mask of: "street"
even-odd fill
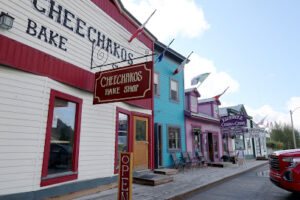
[[[282,189],[276,186],[269,181],[269,176],[268,165],[264,165],[264,166],[248,172],[238,177],[202,191],[186,199],[191,200],[197,200],[201,199],[210,200],[241,200],[239,199],[248,200],[252,199],[259,200],[300,200],[300,195],[297,195]]]

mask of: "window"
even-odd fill
[[[181,131],[180,127],[170,126],[168,126],[168,148],[169,152],[180,152],[181,150]]]
[[[228,150],[229,152],[228,147],[228,140],[227,142],[228,138],[227,137],[223,137],[223,147],[224,155],[229,155],[229,153]]]
[[[171,101],[173,101],[178,102],[179,100],[179,87],[178,82],[177,80],[171,79],[170,82],[170,97]]]
[[[147,126],[146,121],[142,120],[136,120],[135,124],[136,123],[135,127],[136,125],[135,129],[136,127],[136,141],[146,141],[147,139],[146,137],[147,133],[147,129],[146,131]]]
[[[128,152],[128,139],[129,121],[129,116],[126,114],[119,112],[117,118],[117,128],[116,142],[117,140],[116,147],[116,153],[115,158],[116,156],[115,163],[115,173],[119,172],[118,171],[119,165],[119,153],[122,152]]]
[[[239,148],[245,149],[244,146],[244,144],[243,135],[239,134],[237,134],[235,140],[235,148],[236,150],[241,149]]]
[[[157,97],[161,96],[160,95],[160,83],[159,79],[160,77],[158,72],[154,72],[154,95]]]
[[[202,154],[202,144],[201,133],[201,129],[197,128],[193,128],[194,144],[194,151],[201,152]]]
[[[218,106],[217,104],[213,104],[214,116],[214,117],[218,117],[219,113]]]
[[[218,136],[217,135],[213,135],[213,144],[214,148],[213,146],[214,150],[214,158],[217,159],[218,159],[219,155],[218,157]]]
[[[197,97],[191,96],[190,95],[191,105],[191,111],[194,112],[198,113],[197,102]]]
[[[44,186],[67,181],[77,179],[78,173],[78,155],[80,131],[82,100],[78,98],[53,90],[51,90],[49,106],[47,126],[45,142],[42,175],[41,186]]]

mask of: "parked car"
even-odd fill
[[[292,150],[288,150],[276,151],[269,155],[270,176],[270,180],[276,185],[280,187],[289,191],[300,191],[300,149],[290,149]]]

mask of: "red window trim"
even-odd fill
[[[117,107],[116,110],[116,125],[115,146],[115,151],[114,168],[114,174],[116,174],[118,173],[117,164],[118,145],[118,131],[119,117],[119,113],[122,113],[127,115],[128,117],[128,132],[127,145],[128,151],[130,151],[129,144],[131,129],[131,112],[127,110],[123,109],[119,107]]]
[[[51,178],[42,180],[40,186],[45,186],[73,180],[78,178],[78,167],[79,151],[80,129],[81,125],[82,103],[82,99],[63,93],[55,90],[51,89],[50,94],[48,115],[46,133],[44,151],[43,163],[42,168],[42,173],[41,178],[47,178],[48,168],[49,154],[50,148],[51,132],[53,117],[54,105],[55,97],[56,97],[70,101],[76,103],[75,129],[73,157],[73,166],[72,171],[74,174],[63,175],[60,177]]]

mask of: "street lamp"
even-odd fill
[[[298,109],[300,108],[300,107],[296,107],[293,111],[291,109],[290,112],[291,120],[292,130],[294,145],[294,149],[296,149],[296,140],[294,131],[293,120],[292,114]]]

